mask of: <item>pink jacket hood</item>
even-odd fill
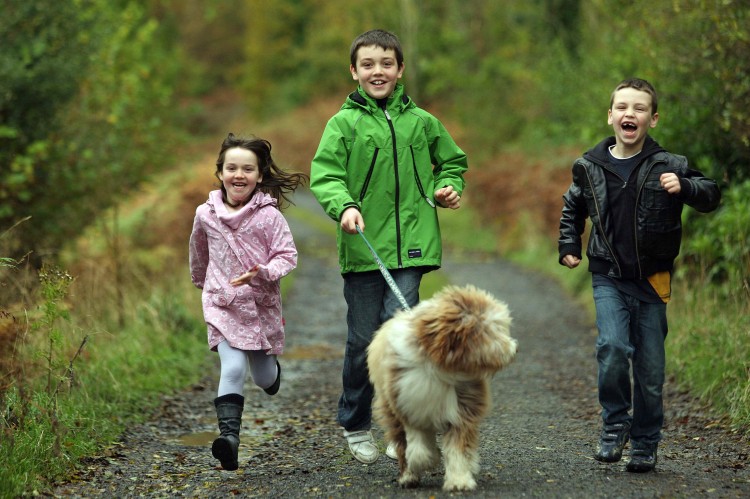
[[[213,207],[219,219],[234,230],[237,229],[248,211],[254,211],[263,206],[269,205],[276,206],[278,201],[268,194],[258,190],[253,193],[249,202],[237,211],[230,212],[224,204],[221,190],[214,190],[209,193],[209,198],[206,203]]]

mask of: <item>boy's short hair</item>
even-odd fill
[[[380,29],[376,29],[365,32],[359,35],[353,42],[350,49],[350,61],[352,66],[356,68],[357,54],[359,49],[364,46],[376,46],[386,50],[395,50],[397,63],[399,67],[403,65],[403,51],[398,37],[393,33]]]
[[[624,80],[617,85],[611,95],[610,102],[610,110],[614,103],[614,97],[616,92],[624,88],[633,88],[647,93],[651,96],[652,104],[652,114],[656,114],[658,109],[658,101],[657,94],[654,87],[646,80],[638,78],[630,78]]]

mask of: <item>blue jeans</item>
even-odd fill
[[[665,350],[664,345],[667,334],[666,304],[643,302],[610,286],[595,286],[593,290],[598,331],[596,350],[598,365],[598,389],[604,427],[621,422],[631,425],[631,438],[634,448],[654,445],[659,442],[664,419],[662,390],[665,378]],[[630,369],[632,360],[633,385],[631,391]],[[630,414],[632,398],[632,417]]]
[[[378,270],[370,272],[354,272],[344,274],[344,296],[348,306],[347,318],[348,332],[342,377],[343,381],[343,392],[339,400],[337,421],[348,431],[354,431],[370,429],[372,416],[372,402],[374,391],[369,379],[366,356],[366,351],[375,333],[381,325],[403,308]],[[420,268],[392,269],[391,275],[411,308],[419,302],[419,288],[423,272]]]

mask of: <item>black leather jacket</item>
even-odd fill
[[[638,168],[636,180],[636,205],[633,221],[635,225],[635,239],[631,249],[636,252],[638,278],[645,278],[659,271],[671,270],[680,249],[682,229],[681,219],[682,207],[686,204],[701,212],[708,212],[717,208],[720,201],[720,191],[715,181],[704,176],[701,172],[689,168],[685,157],[668,153],[649,137],[643,147],[655,152],[646,156]],[[573,182],[563,197],[563,205],[558,246],[560,264],[565,255],[573,255],[581,259],[582,241],[586,219],[590,217],[592,224],[587,250],[590,271],[621,279],[623,273],[610,240],[606,235],[611,233],[611,208],[607,194],[607,182],[605,168],[609,168],[605,149],[615,141],[611,136],[575,162],[572,169]],[[668,172],[676,173],[680,180],[681,192],[676,195],[669,195],[660,185],[660,175]]]

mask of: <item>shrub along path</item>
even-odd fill
[[[210,455],[210,443],[217,432],[213,408],[218,370],[208,370],[202,382],[181,393],[165,397],[160,411],[149,423],[129,428],[118,445],[87,461],[70,483],[59,485],[52,493],[58,497],[449,497],[441,489],[443,474],[439,468],[425,477],[421,488],[401,490],[396,483],[397,465],[383,455],[375,465],[361,465],[350,456],[335,420],[345,333],[345,312],[333,241],[312,228],[313,224],[289,217],[300,254],[293,287],[285,302],[288,350],[281,359],[283,373],[281,391],[272,398],[248,383],[238,472],[222,471]],[[656,473],[632,474],[625,471],[624,462],[606,466],[591,458],[599,428],[595,386],[594,329],[579,306],[548,278],[518,269],[504,261],[487,257],[457,258],[447,254],[444,270],[455,284],[471,283],[486,289],[509,303],[514,317],[513,332],[521,348],[516,362],[493,379],[494,409],[482,426],[481,463],[477,492],[458,494],[464,497],[750,497],[750,445],[709,417],[691,397],[666,387],[666,425]],[[310,213],[317,213],[315,203],[301,196],[298,203]]]

